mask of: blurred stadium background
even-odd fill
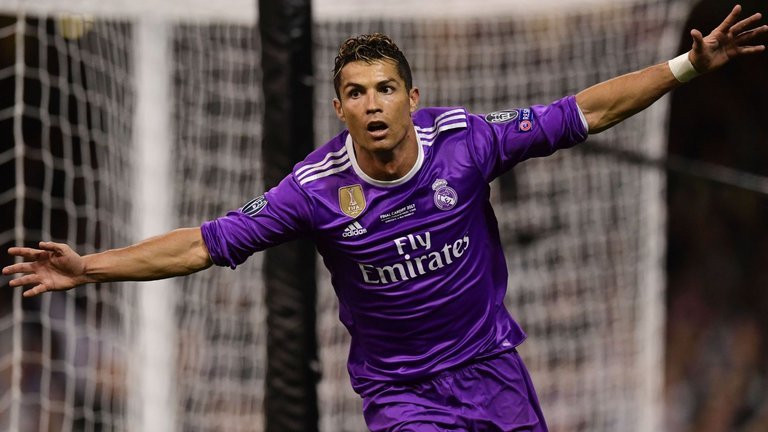
[[[569,151],[521,165],[495,183],[494,198],[511,271],[507,305],[531,336],[520,351],[532,371],[552,431],[768,431],[768,298],[768,180],[768,55],[738,60],[679,89],[647,111]],[[257,4],[251,0],[143,2],[38,0],[22,2],[6,0],[0,9],[0,247],[35,245],[38,240],[65,241],[83,253],[121,246],[174,227],[193,226],[238,207],[270,185],[266,161],[281,149],[261,140],[268,135],[264,58]],[[149,284],[102,284],[25,300],[3,280],[0,295],[0,431],[220,431],[287,430],[363,431],[359,398],[351,392],[345,366],[348,343],[324,269],[317,270],[317,362],[309,352],[304,365],[320,375],[316,396],[297,397],[303,408],[289,398],[270,401],[270,384],[290,395],[314,388],[313,375],[296,386],[284,354],[266,342],[284,326],[300,325],[267,318],[282,313],[266,302],[265,259],[259,253],[237,271],[215,268],[191,277]],[[304,111],[314,120],[314,145],[320,145],[342,128],[330,109],[332,60],[340,41],[351,35],[376,31],[390,33],[409,57],[425,105],[463,105],[476,112],[545,103],[603,80],[665,60],[688,49],[690,27],[709,32],[728,12],[733,4],[716,0],[561,0],[526,4],[499,0],[478,4],[456,1],[365,2],[318,0],[312,3],[311,76],[301,84],[314,89],[314,103]],[[746,14],[768,10],[764,1],[742,1]],[[301,273],[302,268],[286,267],[282,273]],[[0,266],[12,260],[0,253]]]

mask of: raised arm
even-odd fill
[[[696,75],[710,72],[722,66],[735,57],[764,51],[764,45],[751,46],[747,44],[756,36],[768,31],[768,26],[753,27],[763,17],[758,13],[738,22],[738,17],[741,12],[741,6],[737,4],[721,24],[705,37],[696,29],[692,30],[693,46],[688,53],[671,61],[656,65],[597,84],[577,94],[576,101],[586,118],[590,133],[598,133],[645,109],[669,91]]]
[[[202,237],[200,228],[185,228],[172,231],[166,234],[151,238],[131,246],[83,256],[78,255],[66,244],[47,242],[40,242],[40,249],[13,247],[8,250],[10,255],[23,257],[27,262],[15,264],[3,268],[2,275],[19,273],[24,275],[8,282],[10,287],[29,285],[33,287],[24,292],[24,296],[29,297],[48,291],[57,291],[66,290],[83,284],[95,282],[153,280],[190,274],[209,267],[212,263]]]

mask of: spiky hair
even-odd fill
[[[344,66],[355,61],[363,61],[369,63],[380,60],[389,60],[394,62],[400,76],[404,81],[406,86],[406,91],[412,89],[412,76],[409,64],[403,53],[393,41],[387,35],[379,33],[361,35],[349,38],[341,44],[338,54],[335,59],[333,82],[337,97],[340,97],[340,73]]]

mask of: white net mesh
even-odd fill
[[[661,179],[656,171],[573,149],[546,159],[527,162],[497,181],[494,194],[511,276],[507,305],[531,336],[520,351],[531,370],[552,431],[657,431],[661,342]],[[83,253],[135,242],[130,199],[132,153],[133,121],[136,93],[133,73],[135,20],[165,9],[132,7],[127,13],[108,9],[113,2],[93,2],[90,12],[107,13],[114,17],[69,21],[66,40],[48,15],[60,1],[36,2],[36,17],[0,19],[0,89],[7,103],[0,108],[0,152],[0,243],[4,247],[47,239],[67,242]],[[454,13],[442,2],[420,2],[420,10],[444,13],[407,16],[404,7],[366,11],[349,4],[336,16],[327,2],[318,2],[315,38],[317,144],[342,129],[330,110],[332,61],[340,41],[351,35],[379,30],[391,34],[408,56],[425,105],[464,105],[475,113],[548,102],[608,78],[660,61],[666,57],[664,33],[677,27],[681,18],[674,4],[660,0],[635,0],[570,8],[553,5],[550,13],[496,1],[473,18]],[[4,290],[0,304],[0,430],[135,430],[126,407],[133,392],[126,368],[135,325],[136,302],[131,290],[102,285],[21,301],[18,291]],[[261,95],[258,33],[231,8],[229,14],[211,13],[223,25],[171,18],[171,118],[174,226],[192,226],[237,206],[260,192]],[[236,272],[217,268],[176,282],[174,359],[175,414],[177,431],[261,430],[266,337],[259,255]],[[318,320],[323,377],[319,391],[322,431],[365,431],[359,398],[351,391],[345,366],[349,337],[338,322],[336,300],[322,272]],[[650,155],[662,154],[664,145],[654,132],[663,128],[663,117],[652,112],[638,116],[597,138],[601,143]]]
[[[95,23],[88,37],[78,38],[76,32],[63,37],[55,21],[47,18],[3,18],[0,31],[4,48],[1,73],[4,107],[0,119],[4,137],[0,155],[3,166],[0,205],[14,218],[2,226],[0,237],[3,248],[14,245],[35,245],[38,240],[65,241],[84,253],[124,243],[130,239],[130,203],[125,197],[131,146],[131,112],[134,100],[129,75],[131,69],[129,27],[116,21]],[[80,290],[21,301],[19,291],[4,290],[0,320],[0,379],[3,383],[0,399],[0,430],[70,430],[121,429],[125,426],[125,381],[127,353],[125,311],[132,301],[131,293],[108,285],[92,286]]]
[[[0,119],[6,139],[0,152],[3,174],[0,204],[11,217],[0,233],[4,247],[50,239],[65,242],[84,254],[137,241],[130,197],[136,181],[131,167],[140,163],[132,144],[136,93],[135,70],[135,24],[104,19],[37,17],[5,18],[0,29],[0,38],[11,51],[1,60],[4,100],[17,102],[4,107]],[[97,286],[21,301],[17,290],[14,301],[5,301],[0,323],[0,383],[0,430],[137,430],[139,420],[129,418],[129,398],[139,397],[132,380],[144,365],[128,365],[135,343],[137,319],[141,319],[131,287],[125,283],[121,287]],[[260,123],[262,115],[258,39],[253,25],[192,23],[172,25],[170,71],[171,112],[161,113],[172,119],[172,170],[174,226],[194,226],[240,204],[260,192]],[[239,272],[216,269],[178,281],[174,322],[177,338],[172,349],[176,367],[171,371],[175,397],[168,408],[176,410],[177,431],[251,431],[262,426],[265,342],[260,260],[257,256]]]
[[[230,25],[185,25],[177,26],[173,36],[175,114],[175,192],[180,226],[194,226],[242,204],[262,191],[260,152],[262,111],[261,80],[257,31],[253,27]],[[177,408],[178,428],[184,431],[252,431],[263,427],[262,408],[264,393],[266,335],[261,268],[261,256],[257,254],[235,272],[228,269],[216,268],[179,280],[182,285],[176,309],[179,337],[177,343],[179,360]]]

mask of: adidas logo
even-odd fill
[[[355,221],[346,227],[342,235],[342,237],[346,238],[361,235],[367,233],[367,229],[362,226],[359,222]]]

